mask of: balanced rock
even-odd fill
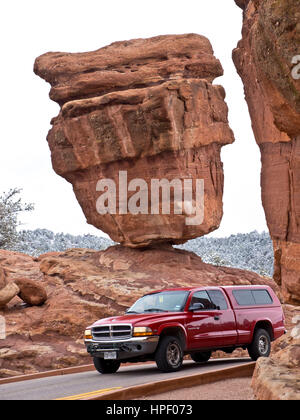
[[[182,243],[189,239],[203,235],[218,228],[222,217],[223,169],[220,157],[220,147],[235,140],[228,123],[224,88],[212,84],[213,80],[223,74],[222,66],[214,56],[210,43],[205,37],[195,34],[162,36],[114,43],[97,51],[84,53],[47,53],[36,59],[34,71],[52,85],[50,97],[61,105],[60,115],[52,120],[52,126],[47,139],[51,150],[53,169],[72,184],[76,197],[84,212],[87,222],[104,231],[115,241],[130,247],[142,247],[158,242]],[[153,207],[152,180],[174,182],[180,190],[171,188],[171,196],[165,195],[159,185]],[[183,206],[184,179],[192,183],[187,187],[189,194]],[[197,180],[204,181],[199,188],[205,199],[197,202]],[[97,206],[103,194],[107,194],[107,209]],[[102,180],[110,180],[113,189],[98,187]],[[202,215],[196,222],[191,216],[197,214],[198,208]]]
[[[275,264],[274,279],[281,287],[285,301],[296,305],[300,303],[300,64],[300,22],[299,0],[252,0],[247,2],[236,0],[239,5],[246,7],[243,14],[243,37],[233,52],[234,63],[243,81],[254,133],[261,151],[262,163],[261,181],[262,191],[262,200],[268,226],[274,245]]]

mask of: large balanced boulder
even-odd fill
[[[300,12],[298,0],[256,0],[244,1],[236,0],[237,4],[244,8],[243,37],[233,52],[234,63],[243,81],[254,133],[261,152],[262,162],[261,182],[262,190],[262,200],[268,226],[274,245],[275,264],[274,279],[281,286],[285,301],[300,305],[300,66],[300,28],[299,24]]]
[[[162,36],[114,43],[97,51],[84,53],[47,53],[36,59],[34,71],[52,85],[50,97],[62,107],[59,114],[53,121],[48,137],[54,171],[72,183],[74,191],[88,222],[106,233],[115,241],[130,247],[140,247],[159,242],[182,243],[189,239],[203,235],[218,228],[222,217],[223,169],[220,157],[221,146],[234,142],[234,137],[228,123],[224,88],[212,84],[213,80],[223,74],[222,66],[214,56],[210,43],[205,37],[195,34]],[[172,190],[168,208],[167,203],[168,197],[158,193],[153,207],[152,180],[175,180],[181,191],[179,195]],[[108,178],[115,186],[107,192],[107,200],[113,203],[106,213],[98,210],[99,199],[103,194],[98,182]],[[197,207],[197,180],[204,180],[204,201]],[[190,182],[189,186],[190,194],[182,206],[184,182],[187,178]],[[197,222],[191,221],[189,216],[197,214],[197,208],[202,214]]]

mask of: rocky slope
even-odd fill
[[[273,351],[270,358],[262,358],[258,359],[252,380],[252,385],[256,398],[260,400],[300,400],[300,315],[300,307],[294,307],[294,311],[299,314],[294,316],[292,320],[296,325],[288,332],[287,336],[284,336],[274,343]]]
[[[182,243],[189,239],[201,236],[217,228],[222,217],[223,169],[220,157],[221,146],[234,142],[233,134],[228,124],[224,87],[212,84],[213,80],[223,74],[222,66],[214,56],[210,42],[205,37],[195,34],[161,36],[151,38],[117,42],[93,52],[72,54],[64,53],[48,53],[36,58],[34,71],[52,85],[50,97],[61,105],[59,116],[51,121],[53,126],[48,135],[48,142],[51,150],[53,169],[72,184],[78,201],[89,223],[106,232],[115,241],[130,247],[141,247],[158,242]],[[168,209],[168,197],[155,193],[152,180],[163,180],[174,181],[182,190],[184,178],[193,181],[187,189],[193,195],[184,197],[186,204],[182,207],[183,193],[171,192],[171,205]],[[186,222],[193,209],[202,207],[196,203],[196,183],[198,179],[204,180],[204,219],[194,224]],[[110,179],[114,185],[108,189],[106,207],[111,206],[107,213],[100,199],[105,186],[99,186],[98,180]]]
[[[140,296],[152,290],[175,286],[192,286],[222,284],[270,284],[279,293],[278,286],[270,279],[251,272],[230,268],[213,266],[202,262],[201,258],[192,253],[167,247],[162,247],[151,249],[125,249],[120,246],[115,246],[103,251],[95,251],[83,249],[72,249],[65,252],[44,254],[37,258],[9,251],[0,251],[0,266],[5,269],[9,281],[25,277],[46,289],[48,298],[42,306],[28,306],[16,296],[0,313],[6,319],[6,339],[0,341],[0,377],[84,364],[92,362],[85,352],[83,342],[83,334],[85,327],[99,318],[120,314]],[[293,307],[287,307],[286,314],[288,326],[293,313]]]
[[[262,200],[270,233],[274,243],[275,269],[274,279],[281,286],[285,301],[295,304],[300,304],[300,79],[293,74],[293,57],[299,54],[300,34],[299,20],[300,19],[299,0],[249,0],[247,1],[236,1],[238,5],[244,8],[242,39],[233,53],[234,62],[244,84],[245,92],[256,140],[260,147],[262,160],[261,184],[262,190]]]

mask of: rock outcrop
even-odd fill
[[[4,269],[0,266],[0,308],[3,307],[9,302],[18,294],[20,290],[19,290],[18,286],[13,283],[9,283]]]
[[[15,269],[11,265],[11,263],[16,263],[16,259],[18,262],[17,267],[18,267],[20,260],[28,262],[28,257],[23,254],[23,258],[19,258],[21,254],[10,252],[7,255],[4,250],[0,250],[0,308],[5,306],[17,295],[26,303],[32,306],[39,306],[45,303],[47,299],[47,294],[45,288],[36,281],[31,280],[27,278],[20,278],[20,273],[18,269],[16,277],[11,278]],[[28,276],[28,271],[26,272],[27,264],[23,269]],[[5,263],[6,269],[3,268],[3,260]],[[32,275],[31,270],[29,270],[29,274]]]
[[[243,10],[243,38],[233,52],[233,60],[244,84],[246,98],[248,105],[255,137],[261,151],[262,168],[261,175],[262,200],[268,226],[274,245],[274,279],[280,287],[284,301],[296,305],[300,305],[300,72],[295,66],[300,60],[300,30],[299,23],[300,13],[298,0],[235,0]],[[257,362],[252,384],[257,399],[300,399],[299,378],[300,372],[299,325],[286,336],[281,337],[274,345],[270,359],[260,358]],[[299,306],[294,308],[299,315]]]
[[[40,371],[90,363],[91,359],[86,352],[83,342],[84,329],[96,320],[105,317],[121,314],[140,296],[150,291],[168,287],[176,287],[227,284],[269,284],[278,293],[278,287],[273,280],[248,271],[224,267],[218,267],[203,263],[201,258],[192,253],[165,246],[147,249],[133,249],[115,246],[103,251],[97,251],[85,249],[72,249],[65,252],[44,254],[38,258],[7,251],[0,251],[0,264],[7,272],[8,280],[27,277],[29,272],[31,280],[45,288],[48,297],[43,306],[25,306],[17,296],[0,311],[0,315],[4,316],[6,321],[6,339],[0,341],[0,377]],[[288,307],[286,314],[288,325],[293,310]],[[233,355],[242,355],[238,349]]]
[[[298,324],[288,332],[287,336],[282,336],[275,344],[270,358],[259,358],[257,362],[252,380],[252,385],[256,398],[260,400],[300,400],[300,316],[300,309],[298,306],[298,315],[294,315],[294,322]]]
[[[300,79],[295,67],[297,55],[300,63],[300,29],[299,25],[300,13],[298,0],[256,0],[244,1],[236,0],[237,4],[244,9],[243,37],[233,52],[234,63],[243,81],[254,133],[261,151],[262,167],[261,177],[262,199],[268,226],[274,245],[275,264],[274,279],[281,287],[285,301],[298,305],[300,304]]]
[[[18,285],[19,291],[18,296],[26,303],[32,306],[41,306],[46,302],[47,298],[47,294],[44,287],[38,284],[38,283],[27,278],[20,278],[14,280],[14,284]]]
[[[181,35],[159,36],[154,38],[117,42],[93,52],[72,54],[62,53],[48,53],[41,56],[35,62],[34,71],[52,85],[50,97],[61,106],[60,114],[52,120],[52,126],[47,139],[51,150],[53,169],[72,184],[77,199],[89,223],[107,233],[113,240],[129,247],[142,247],[159,242],[182,243],[189,239],[201,236],[217,228],[222,217],[223,171],[220,155],[221,146],[234,142],[234,136],[228,124],[224,87],[212,84],[213,80],[223,74],[222,66],[214,56],[210,43],[205,37],[195,34]],[[185,200],[187,205],[182,206],[183,195],[171,192],[171,206],[168,211],[167,196],[157,194],[155,204],[152,208],[152,179],[158,180],[179,181],[181,189],[185,178],[191,180],[190,190],[193,194]],[[116,196],[116,200],[109,212],[102,214],[96,206],[101,195],[98,180],[110,179],[117,190],[108,191],[108,197]],[[204,180],[204,219],[195,224],[187,223],[187,219],[196,207],[196,179]],[[131,199],[133,211],[128,208]],[[119,177],[126,172],[126,179]],[[144,193],[143,200],[139,194]]]

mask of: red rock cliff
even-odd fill
[[[275,266],[274,280],[281,286],[285,302],[300,304],[300,79],[296,77],[297,73],[295,57],[300,54],[300,0],[236,0],[237,4],[244,9],[242,39],[233,53],[233,60],[243,81],[254,133],[261,152],[262,168],[261,177],[262,199],[268,226],[274,244]]]

